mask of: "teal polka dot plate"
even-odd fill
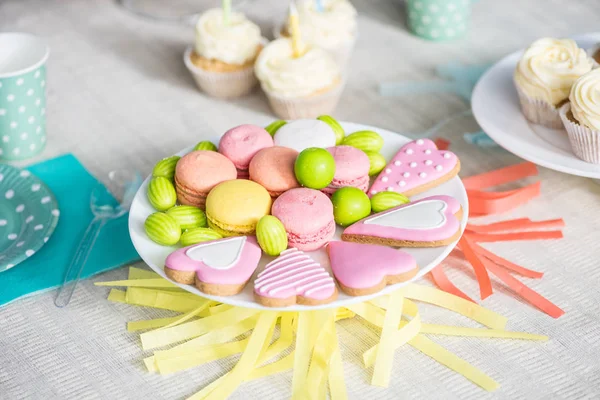
[[[54,195],[45,184],[27,170],[21,170],[5,164],[0,164],[0,272],[10,269],[26,259],[34,255],[50,238],[58,222],[60,212]]]

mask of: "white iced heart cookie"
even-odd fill
[[[459,239],[461,234],[460,219],[462,215],[462,208],[459,202],[450,196],[440,195],[429,197],[396,207],[365,218],[345,229],[342,235],[342,240],[359,243],[384,245],[396,247],[438,247],[447,245]]]
[[[221,241],[206,242],[191,247],[186,251],[186,255],[191,259],[195,261],[199,261],[205,264],[206,266],[217,269],[228,269],[235,265],[238,262],[242,252],[243,247],[246,241],[246,236],[229,238]]]
[[[445,212],[447,205],[444,201],[438,200],[428,200],[410,204],[405,207],[395,209],[391,212],[369,218],[365,220],[364,224],[373,224],[381,226],[405,229],[425,230],[438,228],[444,225],[446,221]]]
[[[199,290],[205,293],[221,296],[233,295],[239,293],[244,287],[256,269],[262,254],[261,250],[254,237],[243,237],[233,237],[206,242],[179,249],[170,254],[165,261],[165,273],[170,279],[183,284],[195,284]]]
[[[335,146],[336,142],[336,137],[334,132],[328,124],[320,120],[302,119],[290,122],[278,129],[274,137],[275,146],[289,147],[299,152],[311,147],[326,148]]]

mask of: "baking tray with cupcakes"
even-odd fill
[[[314,119],[274,122],[265,127],[247,124],[232,128],[219,137],[208,137],[196,145],[158,162],[138,192],[131,208],[129,224],[131,238],[141,257],[153,270],[190,292],[222,303],[244,307],[293,311],[344,306],[387,293],[419,278],[439,264],[455,246],[465,227],[468,214],[468,202],[465,189],[458,176],[460,161],[452,152],[438,149],[429,139],[411,140],[393,132],[360,124],[339,122],[328,115]]]

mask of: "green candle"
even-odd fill
[[[223,15],[224,19],[224,24],[227,25],[230,23],[231,5],[231,0],[222,0]]]

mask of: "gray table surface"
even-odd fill
[[[34,162],[72,151],[91,172],[102,178],[111,168],[135,168],[147,174],[157,159],[239,123],[269,123],[273,118],[263,95],[258,91],[246,98],[225,102],[200,95],[181,61],[183,49],[194,40],[190,26],[150,22],[125,12],[111,1],[5,0],[0,3],[0,31],[28,31],[47,38],[52,51],[48,66],[48,146]],[[509,317],[508,329],[548,334],[552,339],[545,343],[484,339],[438,337],[434,339],[501,382],[501,388],[489,394],[410,347],[396,351],[393,375],[389,389],[368,386],[371,372],[361,368],[361,353],[376,342],[376,334],[355,320],[338,324],[349,394],[352,399],[438,398],[443,399],[506,398],[540,399],[557,398],[596,398],[600,396],[600,305],[598,247],[600,240],[600,186],[588,180],[541,168],[542,196],[521,208],[490,220],[526,216],[537,219],[564,217],[567,225],[564,240],[556,241],[489,244],[490,249],[511,260],[547,273],[543,280],[526,282],[565,309],[567,315],[555,320],[535,310],[495,281],[496,293],[481,304]],[[93,286],[94,281],[125,279],[125,267],[81,283],[68,309],[54,308],[53,293],[37,295],[0,308],[0,399],[100,398],[153,399],[185,398],[233,367],[234,357],[170,376],[151,375],[144,370],[138,335],[125,332],[125,321],[161,317],[167,313],[106,302],[107,289]],[[433,79],[435,65],[451,61],[474,64],[491,62],[541,36],[564,36],[597,30],[600,2],[593,0],[527,0],[483,1],[474,6],[471,36],[460,42],[429,44],[407,33],[403,5],[393,1],[353,0],[359,11],[360,37],[350,63],[348,84],[335,116],[340,119],[374,125],[399,132],[422,132],[442,119],[469,107],[462,100],[449,94],[386,98],[377,95],[377,84],[386,81]],[[445,126],[439,134],[450,139],[463,164],[463,177],[520,161],[501,149],[482,149],[463,142],[462,133],[477,129],[473,119],[463,118]],[[278,399],[290,397],[291,372],[242,385],[231,398]],[[287,1],[257,0],[244,5],[244,11],[261,23],[266,36],[274,19],[284,11]],[[465,319],[433,307],[422,307],[425,321],[452,324],[470,324]],[[471,296],[479,293],[466,266],[458,265],[448,275]]]

